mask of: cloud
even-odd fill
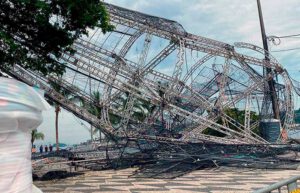
[[[74,144],[90,139],[90,135],[88,130],[82,125],[79,123],[81,122],[86,125],[89,125],[85,122],[80,120],[70,113],[62,109],[62,110],[59,114],[58,122],[59,126],[59,140],[61,143]],[[46,138],[42,141],[37,141],[37,144],[44,144],[55,143],[55,112],[53,107],[47,111],[44,111],[43,114],[44,120],[42,124],[38,127],[38,131],[44,133],[45,137]]]
[[[206,0],[163,0],[165,1],[157,0],[150,1],[144,0],[105,0],[110,3],[145,13],[177,21],[189,32],[197,35],[206,37],[232,44],[235,42],[248,42],[262,47],[262,45],[256,0],[220,0],[216,1]],[[263,0],[261,2],[267,35],[286,35],[296,33],[300,33],[300,22],[299,17],[300,13],[299,0],[289,0],[285,1],[279,0]],[[300,54],[297,53],[300,50],[289,53],[285,52],[273,53],[278,59],[288,70],[292,70],[296,61],[300,60]],[[300,39],[295,39],[291,41],[282,40],[282,44],[276,47],[272,46],[272,50],[278,50],[297,47],[300,47]]]

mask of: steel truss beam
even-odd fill
[[[251,111],[251,96],[261,95],[265,89],[265,83],[276,74],[282,77],[284,83],[278,83],[276,89],[283,95],[280,99],[285,117],[282,124],[284,128],[290,128],[293,124],[293,84],[288,74],[282,67],[275,58],[269,55],[270,62],[237,52],[236,47],[251,50],[263,54],[265,51],[259,47],[244,43],[238,43],[233,46],[222,42],[191,34],[185,31],[181,25],[174,21],[148,15],[109,4],[104,3],[110,15],[111,22],[117,25],[115,31],[107,35],[103,43],[92,40],[80,39],[75,41],[73,48],[76,52],[75,54],[63,53],[59,62],[65,62],[67,67],[78,71],[72,78],[77,80],[76,74],[82,72],[81,76],[85,77],[83,82],[92,79],[102,88],[94,91],[100,91],[102,95],[100,103],[94,105],[101,108],[101,118],[91,114],[85,109],[68,100],[51,88],[50,81],[54,82],[71,92],[75,96],[81,97],[85,102],[94,104],[92,98],[84,89],[70,81],[67,76],[61,79],[51,76],[43,77],[36,72],[26,71],[20,66],[16,66],[9,71],[15,77],[31,85],[38,85],[44,90],[50,99],[55,101],[71,112],[98,128],[110,138],[116,139],[120,138],[137,141],[143,139],[151,141],[181,144],[193,141],[220,143],[269,143],[251,131],[258,125],[258,121],[250,125]],[[239,105],[244,101],[245,123],[241,124],[225,113],[225,109],[235,108]],[[149,114],[140,122],[132,116],[136,111],[135,107],[139,101],[143,101]],[[135,44],[144,36],[143,47],[138,55],[138,60],[134,62],[129,56]],[[155,39],[163,40],[168,43],[152,58],[147,57],[155,45]],[[195,51],[202,55],[194,64],[188,64],[187,51]],[[220,70],[208,62],[212,57],[221,58],[224,63]],[[206,127],[225,135],[225,138],[202,134]],[[265,79],[256,69],[260,67],[267,67],[273,70]],[[119,126],[113,126],[110,121],[110,112],[121,118]],[[117,102],[122,97],[128,97],[124,107],[116,108]],[[169,73],[164,73],[159,67],[167,62],[171,68]],[[109,42],[112,33],[117,33],[118,43]],[[224,125],[216,123],[220,117],[223,121]],[[200,74],[205,81],[197,80]],[[185,65],[191,67],[184,72]],[[239,79],[248,79],[247,83]],[[177,55],[172,54],[176,49]],[[262,107],[257,107],[259,112]]]

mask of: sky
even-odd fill
[[[105,2],[114,4],[119,6],[149,14],[177,21],[184,27],[187,32],[217,40],[231,44],[235,42],[245,42],[257,45],[262,47],[260,28],[256,0],[183,0],[105,0]],[[263,14],[267,36],[284,36],[294,34],[300,34],[300,0],[261,0]],[[293,78],[300,81],[300,64],[300,49],[289,51],[276,52],[276,51],[289,49],[300,48],[300,35],[299,38],[287,38],[281,39],[280,45],[276,46],[271,43],[269,45],[272,54],[288,71]],[[70,113],[63,110],[60,114],[59,119],[60,141],[69,144],[80,143],[89,139],[88,124],[80,120]],[[44,122],[39,128],[45,135],[45,141],[37,143],[55,143],[55,116],[54,109],[51,109],[43,113],[44,117]]]

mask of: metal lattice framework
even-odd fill
[[[37,72],[23,69],[22,66],[14,66],[9,73],[13,76],[31,85],[37,85],[46,91],[47,97],[56,102],[69,111],[98,128],[109,138],[116,140],[120,138],[134,139],[144,139],[156,141],[169,141],[174,143],[197,142],[205,141],[230,144],[241,143],[268,143],[253,131],[258,127],[259,119],[253,121],[251,117],[255,114],[261,118],[272,118],[272,108],[268,105],[263,104],[265,90],[268,89],[267,81],[277,76],[279,81],[275,84],[282,121],[282,128],[289,129],[293,121],[293,101],[292,96],[293,84],[288,74],[274,57],[269,54],[270,61],[264,60],[265,49],[246,43],[237,43],[233,46],[225,43],[188,33],[177,22],[129,10],[105,3],[106,8],[110,14],[111,22],[116,27],[114,31],[103,35],[100,28],[90,32],[89,36],[78,39],[74,44],[75,54],[64,53],[59,61],[66,65],[66,73],[61,77],[49,76],[45,77]],[[60,93],[50,87],[53,82],[60,85],[63,89],[85,102],[101,109],[101,116],[92,115],[89,110]],[[267,66],[273,70],[269,75],[263,77],[262,68]],[[100,103],[95,101],[93,95],[97,91],[101,96]],[[235,109],[236,114],[228,113],[228,109]],[[242,53],[252,53],[247,55]]]

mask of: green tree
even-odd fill
[[[240,110],[237,108],[226,108],[228,109],[224,109],[225,114],[229,116],[235,120],[238,123],[242,125],[244,125],[245,119],[245,112],[244,110]],[[202,133],[207,134],[220,137],[224,137],[226,135],[222,133],[214,130],[210,128],[208,128]],[[255,112],[251,111],[250,114],[250,118],[251,122],[254,122],[259,120],[259,117]],[[236,127],[229,123],[228,127],[234,130],[239,131]],[[251,131],[256,132],[254,133],[259,134],[259,130],[258,126]],[[218,124],[223,124],[223,122],[221,118],[220,117],[217,121]]]
[[[45,74],[55,73],[56,74],[62,74],[65,66],[57,62],[63,52],[75,52],[71,48],[72,43],[83,34],[88,34],[88,28],[100,27],[104,33],[113,29],[113,27],[109,22],[109,16],[100,0],[0,0],[0,69],[7,70],[11,65],[18,64],[26,68],[39,71]]]
[[[94,115],[99,119],[101,118],[101,108],[98,104],[100,103],[101,96],[99,91],[98,91],[91,93],[91,96],[92,102],[86,103],[86,102],[82,100],[81,102],[81,106],[86,109],[87,109],[88,112]],[[101,129],[99,128],[95,128],[95,130],[92,129],[93,127],[91,126],[91,130],[90,132],[91,136],[91,140],[93,140],[93,136],[94,132],[98,131],[99,133],[99,139],[101,143]]]
[[[91,93],[91,102],[88,102],[88,103],[83,100],[81,100],[81,106],[86,109],[87,109],[88,112],[94,115],[99,119],[101,119],[101,115],[102,109],[99,105],[101,99],[101,95],[99,91],[95,91]],[[109,112],[109,119],[113,126],[115,126],[120,123],[121,118],[118,116]],[[96,128],[94,129],[95,130],[91,129],[91,140],[93,139],[93,135],[95,132],[99,132],[99,139],[101,143],[101,128]]]
[[[137,98],[136,98],[132,100],[134,100],[132,112],[132,118],[141,122],[143,122],[148,115],[153,111],[154,107],[149,101],[143,99]],[[122,96],[117,99],[119,101],[120,107],[118,108],[120,111],[124,111],[128,102],[129,102],[129,93],[127,92]],[[121,121],[117,119],[116,118],[115,122]],[[113,115],[112,116],[113,118]]]
[[[152,112],[153,106],[149,101],[147,101],[140,99],[135,99],[132,111],[133,111],[132,116],[133,119],[143,122],[150,112]],[[99,91],[95,91],[91,93],[91,101],[93,102],[86,102],[83,100],[81,100],[81,106],[86,109],[87,109],[87,111],[96,116],[100,119],[101,117],[102,108],[97,104],[99,104],[101,99],[101,95]],[[115,108],[122,112],[125,110],[126,104],[128,102],[129,98],[129,92],[124,95],[119,97],[115,100],[116,102]],[[109,112],[109,119],[111,123],[115,128],[119,127],[122,119],[120,116]],[[94,128],[96,129],[94,130],[99,132],[99,137],[101,134],[101,128]],[[91,129],[91,135],[94,133]]]
[[[33,148],[33,144],[35,140],[44,140],[44,136],[45,137],[43,133],[42,132],[38,132],[37,129],[33,129],[35,130],[32,130],[31,135],[31,143]]]
[[[294,111],[294,117],[295,123],[299,124],[300,122],[300,107],[299,109]]]

